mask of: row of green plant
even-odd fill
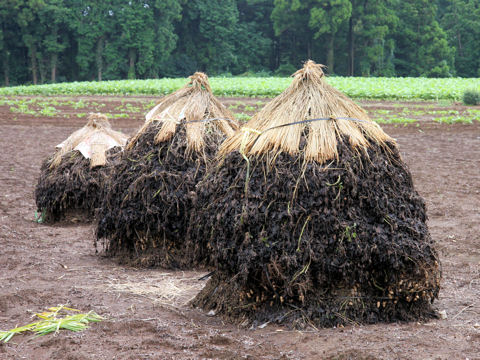
[[[10,111],[14,113],[30,115],[37,117],[65,117],[70,115],[62,112],[62,108],[68,108],[76,110],[85,110],[86,112],[76,111],[75,116],[80,117],[84,117],[90,112],[101,112],[106,105],[95,101],[73,100],[62,100],[54,98],[4,98],[0,100],[0,106],[8,106]],[[140,102],[134,105],[131,103],[122,101],[121,105],[115,107],[114,111],[119,113],[111,114],[107,113],[107,116],[112,118],[127,117],[134,113],[143,113],[155,105],[153,100],[149,102]]]
[[[408,100],[415,99],[432,100],[447,99],[459,101],[463,98],[465,91],[470,90],[474,92],[480,90],[480,78],[447,78],[443,79],[427,78],[391,78],[357,77],[329,77],[328,82],[332,85],[352,98],[363,99],[387,99]],[[128,80],[93,82],[84,82],[62,83],[32,86],[21,86],[0,88],[0,95],[139,95],[161,95],[170,93],[182,87],[186,81],[185,77],[172,79],[165,78],[150,80]],[[291,78],[269,77],[211,77],[211,84],[214,94],[218,96],[247,97],[273,97],[281,93],[291,83]]]
[[[403,124],[412,123],[416,123],[422,120],[451,124],[456,123],[472,123],[475,121],[480,121],[480,110],[476,109],[468,109],[464,111],[454,110],[456,109],[440,110],[421,109],[415,110],[404,108],[398,111],[378,109],[371,112],[373,119],[378,123],[384,124],[391,123],[399,123]]]
[[[73,100],[66,98],[44,97],[26,97],[6,98],[0,99],[0,106],[7,106],[10,112],[17,114],[23,114],[38,117],[62,117],[75,116],[81,118],[86,117],[89,112],[103,112],[110,118],[127,118],[145,113],[156,104],[154,100],[137,100],[130,102],[126,99],[121,101],[119,105],[106,109],[107,104],[83,99]],[[471,123],[475,121],[480,121],[480,109],[472,108],[461,109],[445,108],[453,104],[445,100],[438,103],[413,103],[406,107],[404,103],[389,104],[387,109],[378,109],[374,108],[369,111],[374,120],[380,123],[400,123],[404,124],[417,122],[421,120],[427,120],[445,123]],[[258,111],[264,106],[265,101],[259,101],[252,103],[237,101],[227,106],[239,121],[248,121],[254,113]],[[71,110],[75,110],[73,116]]]

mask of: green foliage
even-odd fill
[[[315,0],[310,2],[306,1],[302,2],[303,6],[308,8],[310,12],[309,26],[315,33],[314,38],[318,38],[324,34],[334,35],[339,29],[342,24],[351,16],[352,8],[352,3],[348,0]],[[297,6],[301,3],[295,0],[292,10]]]
[[[241,113],[236,113],[235,116],[236,119],[241,122],[246,122],[250,120],[251,116],[247,115],[249,114]]]
[[[444,60],[440,62],[440,64],[427,71],[427,72],[423,75],[427,77],[440,78],[450,77],[452,76],[450,72],[451,71],[445,60]]]
[[[277,52],[275,53],[276,57],[275,68],[281,64],[288,63],[296,65],[308,58],[312,57],[311,51],[314,43],[313,38],[313,31],[305,24],[308,24],[310,15],[308,9],[297,0],[274,0],[274,6],[270,16],[273,26],[275,36]],[[299,42],[297,39],[303,39]]]
[[[400,21],[397,31],[394,36],[396,43],[397,50],[395,53],[395,66],[397,75],[406,76],[427,76],[435,75],[435,71],[446,75],[450,73],[450,67],[453,63],[454,53],[455,50],[448,45],[446,34],[439,24],[436,19],[437,8],[434,1],[426,0],[403,0],[398,2],[398,14]]]
[[[280,76],[289,76],[296,72],[297,68],[291,64],[281,64],[277,69],[275,72],[275,75]]]
[[[467,77],[476,76],[480,76],[477,70],[480,70],[480,48],[477,41],[480,37],[480,4],[478,0],[445,0],[440,2],[441,6],[440,21],[441,25],[445,29],[450,46],[456,48],[455,57],[455,68],[457,75]]]
[[[466,105],[479,105],[480,103],[480,91],[472,89],[469,89],[465,91],[463,95],[463,103]]]
[[[260,73],[269,73],[269,69],[271,65],[274,48],[274,32],[272,23],[270,17],[273,7],[273,2],[270,0],[237,0],[238,16],[238,21],[235,32],[234,43],[236,59],[231,69],[232,73],[241,74],[247,72],[261,77]]]
[[[228,72],[231,64],[235,63],[236,59],[234,44],[235,33],[238,22],[238,9],[234,0],[199,0],[186,2],[183,7],[183,12],[182,21],[179,25],[178,30],[179,35],[182,40],[178,46],[178,50],[186,55],[191,59],[195,59],[197,70],[202,70],[211,73],[215,73]]]
[[[357,74],[364,76],[376,75],[374,76],[395,76],[395,71],[393,61],[395,49],[395,43],[391,36],[397,29],[399,21],[398,15],[395,11],[395,0],[352,0],[352,15],[351,19],[352,23],[352,52],[353,59],[358,58],[361,60],[354,62],[350,75]]]
[[[480,76],[480,2],[476,0],[275,0],[132,0],[9,0],[0,2],[0,85],[39,84],[72,81],[135,79],[149,79],[163,77],[185,77],[198,70],[205,71],[212,76],[223,74],[254,76],[280,75],[285,76],[298,69],[305,60],[312,59],[328,66],[326,71],[331,74],[392,77],[400,76],[449,77],[455,76],[470,77]]]
[[[465,89],[480,88],[480,78],[446,78],[442,79],[430,78],[384,78],[346,77],[336,76],[328,78],[329,83],[352,98],[369,99],[392,99],[409,100],[413,99],[436,100],[442,99],[461,100]],[[168,94],[178,89],[184,85],[187,79],[183,78],[170,79],[166,78],[154,80],[128,80],[93,82],[85,82],[63,83],[33,86],[23,86],[0,88],[0,95],[8,96],[29,95],[156,95]],[[281,93],[292,81],[290,77],[235,77],[231,78],[217,77],[210,77],[211,88],[216,96],[257,97],[273,97]]]
[[[312,45],[312,35],[315,40],[319,39],[326,44],[327,56],[326,62],[330,72],[333,73],[334,67],[334,52],[335,36],[339,29],[351,15],[352,9],[352,5],[350,0],[311,0],[307,1],[289,0],[275,0],[272,14],[272,18],[274,25],[275,33],[279,35],[288,30],[298,33],[299,25],[305,32],[305,26],[301,25],[307,23],[311,34],[307,37]]]

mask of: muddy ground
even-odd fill
[[[86,121],[82,117],[43,118],[12,113],[6,105],[0,109],[0,284],[0,329],[5,330],[31,322],[33,313],[60,304],[67,304],[84,311],[93,310],[108,319],[80,333],[62,331],[55,336],[36,337],[29,335],[15,336],[8,344],[0,344],[0,359],[283,359],[480,359],[480,123],[447,125],[433,123],[426,117],[416,124],[405,126],[383,125],[384,129],[398,141],[403,156],[412,171],[416,187],[427,202],[430,230],[439,245],[443,267],[442,290],[434,308],[447,314],[447,318],[421,323],[402,323],[300,331],[269,325],[257,330],[239,328],[188,306],[188,302],[206,282],[198,280],[204,273],[125,268],[95,253],[93,229],[90,225],[68,224],[49,226],[33,222],[35,209],[33,191],[42,160],[53,151],[53,147]],[[142,122],[142,112],[113,121],[113,126],[131,134]],[[115,108],[120,100],[115,98],[94,97],[106,104],[103,111]],[[378,102],[364,102],[370,113],[386,105]],[[149,101],[153,98],[131,98],[136,102]],[[63,114],[74,113],[75,109],[62,109]],[[232,104],[246,99],[225,99]],[[403,102],[402,108],[414,105]]]

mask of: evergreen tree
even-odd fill
[[[396,0],[395,6],[398,12],[399,22],[398,31],[394,34],[395,44],[395,59],[394,59],[397,75],[404,76],[450,76],[452,71],[453,59],[455,50],[448,45],[445,33],[436,20],[436,13],[437,9],[436,4],[428,0]]]
[[[178,0],[134,0],[126,2],[121,0],[114,0],[112,7],[112,16],[114,20],[113,37],[111,36],[106,48],[106,59],[109,65],[107,73],[109,78],[137,78],[158,77],[162,65],[169,57],[176,44],[177,37],[174,31],[174,21],[180,18],[181,7]]]
[[[80,69],[80,76],[89,80],[96,78],[99,82],[103,79],[103,75],[105,64],[105,47],[107,40],[112,33],[114,25],[113,12],[113,4],[112,0],[101,1],[95,0],[71,0],[70,5],[73,9],[72,26],[76,30],[78,48],[76,60]]]
[[[146,75],[153,77],[159,77],[165,65],[170,58],[177,45],[178,37],[177,33],[175,31],[175,23],[181,19],[182,6],[186,0],[153,0],[153,17],[155,34],[154,43],[154,61],[151,67],[150,73]]]
[[[235,32],[234,42],[236,58],[236,61],[232,70],[234,74],[259,71],[270,68],[274,62],[273,51],[273,28],[270,17],[273,7],[272,1],[266,0],[238,0],[237,3],[239,16],[239,20]]]
[[[334,62],[335,36],[340,27],[351,15],[352,9],[352,5],[350,0],[311,0],[307,1],[293,0],[275,0],[272,14],[272,18],[276,35],[280,35],[288,30],[292,31],[297,34],[311,33],[312,34],[299,38],[306,42],[311,41],[313,34],[313,39],[318,39],[325,44],[327,53],[326,60],[327,68],[330,73],[334,73]],[[311,57],[311,46],[308,46],[307,57]]]
[[[154,61],[155,35],[153,9],[151,2],[142,0],[131,0],[127,2],[120,0],[114,0],[112,10],[115,20],[116,27],[115,28],[117,36],[108,44],[111,46],[108,58],[110,77],[113,78],[117,74],[122,74],[124,78],[126,69],[127,78],[131,79],[144,76],[152,66]]]
[[[352,13],[348,23],[348,75],[353,76],[359,72],[362,76],[375,74],[391,76],[395,75],[393,63],[393,55],[394,45],[393,41],[389,36],[395,30],[399,20],[392,7],[393,3],[391,0],[352,0]]]
[[[41,44],[42,58],[43,62],[40,66],[43,74],[46,68],[50,70],[50,82],[56,82],[59,57],[63,54],[68,42],[68,32],[69,30],[67,21],[71,16],[71,11],[67,8],[64,0],[45,0],[45,6],[41,7],[39,11],[39,18],[45,32]]]
[[[184,3],[182,19],[177,30],[180,40],[176,55],[186,55],[187,60],[194,63],[192,67],[198,70],[205,71],[212,74],[232,71],[232,65],[236,63],[236,57],[234,43],[239,15],[235,0],[197,0]]]
[[[301,62],[314,57],[314,47],[313,34],[308,25],[310,17],[309,9],[307,4],[301,4],[299,0],[274,0],[274,6],[271,16],[276,37],[276,67],[287,64],[285,73],[280,75],[285,75],[292,72],[292,70],[298,68]],[[326,62],[322,59],[321,61]]]
[[[11,10],[13,10],[11,14],[15,19],[19,28],[23,43],[28,50],[30,62],[31,77],[33,84],[38,84],[39,68],[39,62],[41,63],[43,59],[42,54],[39,50],[39,45],[41,44],[45,31],[44,26],[39,17],[40,12],[45,5],[43,0],[20,0],[12,2]]]
[[[476,0],[449,0],[444,6],[444,12],[441,18],[441,22],[448,36],[449,42],[451,47],[456,47],[455,60],[456,75],[470,77],[480,76],[480,49],[479,45],[480,33],[480,1]]]
[[[21,83],[37,83],[61,81],[137,78],[153,78],[163,76],[186,76],[197,70],[207,71],[210,75],[253,73],[265,70],[280,75],[289,75],[308,58],[327,64],[329,73],[335,72],[342,75],[383,76],[480,76],[480,4],[478,0],[324,0],[95,0],[3,0],[0,5],[0,83],[7,85]]]
[[[340,27],[345,21],[351,17],[352,11],[352,5],[350,0],[316,0],[311,2],[310,7],[310,14],[309,27],[315,31],[314,38],[317,39],[321,37],[326,40],[327,48],[327,60],[326,62],[327,68],[330,73],[334,73],[334,60],[335,36]]]
[[[25,61],[23,56],[26,52],[21,36],[19,27],[15,17],[13,16],[17,10],[17,2],[11,1],[0,3],[0,67],[3,79],[3,85],[8,86],[17,82],[28,82],[28,65]],[[24,76],[19,77],[15,76],[16,72]]]

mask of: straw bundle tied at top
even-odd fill
[[[122,147],[126,144],[127,138],[124,134],[113,130],[105,115],[98,113],[90,113],[87,124],[82,128],[76,131],[62,143],[56,146],[58,149],[51,161],[50,168],[57,167],[60,163],[63,155],[73,150],[77,150],[81,152],[83,156],[90,159],[90,166],[92,167],[105,165],[106,161],[106,151],[113,147],[118,146]]]
[[[347,136],[351,146],[357,149],[367,148],[369,139],[382,145],[387,141],[393,141],[377,124],[371,121],[364,110],[343,94],[328,84],[325,80],[321,65],[310,60],[305,63],[304,67],[293,74],[294,79],[292,83],[285,91],[270,102],[246,124],[243,129],[225,142],[220,150],[220,154],[225,155],[236,150],[241,150],[246,155],[260,155],[272,150],[275,154],[286,152],[293,155],[303,152],[305,160],[309,161],[313,160],[321,163],[338,157],[337,143],[342,136]],[[286,124],[321,118],[331,119],[306,122],[292,125]],[[301,138],[304,133],[306,137],[305,143],[301,142]]]
[[[189,77],[189,83],[182,88],[171,94],[163,98],[146,116],[146,120],[143,126],[129,143],[127,149],[133,148],[137,141],[151,124],[155,122],[159,123],[159,130],[155,138],[155,143],[158,143],[169,140],[175,133],[177,129],[177,125],[185,122],[186,127],[187,145],[187,152],[200,152],[204,149],[206,127],[207,123],[213,123],[228,137],[233,135],[238,126],[234,119],[233,114],[214,97],[209,84],[207,75],[197,71],[195,74]]]

